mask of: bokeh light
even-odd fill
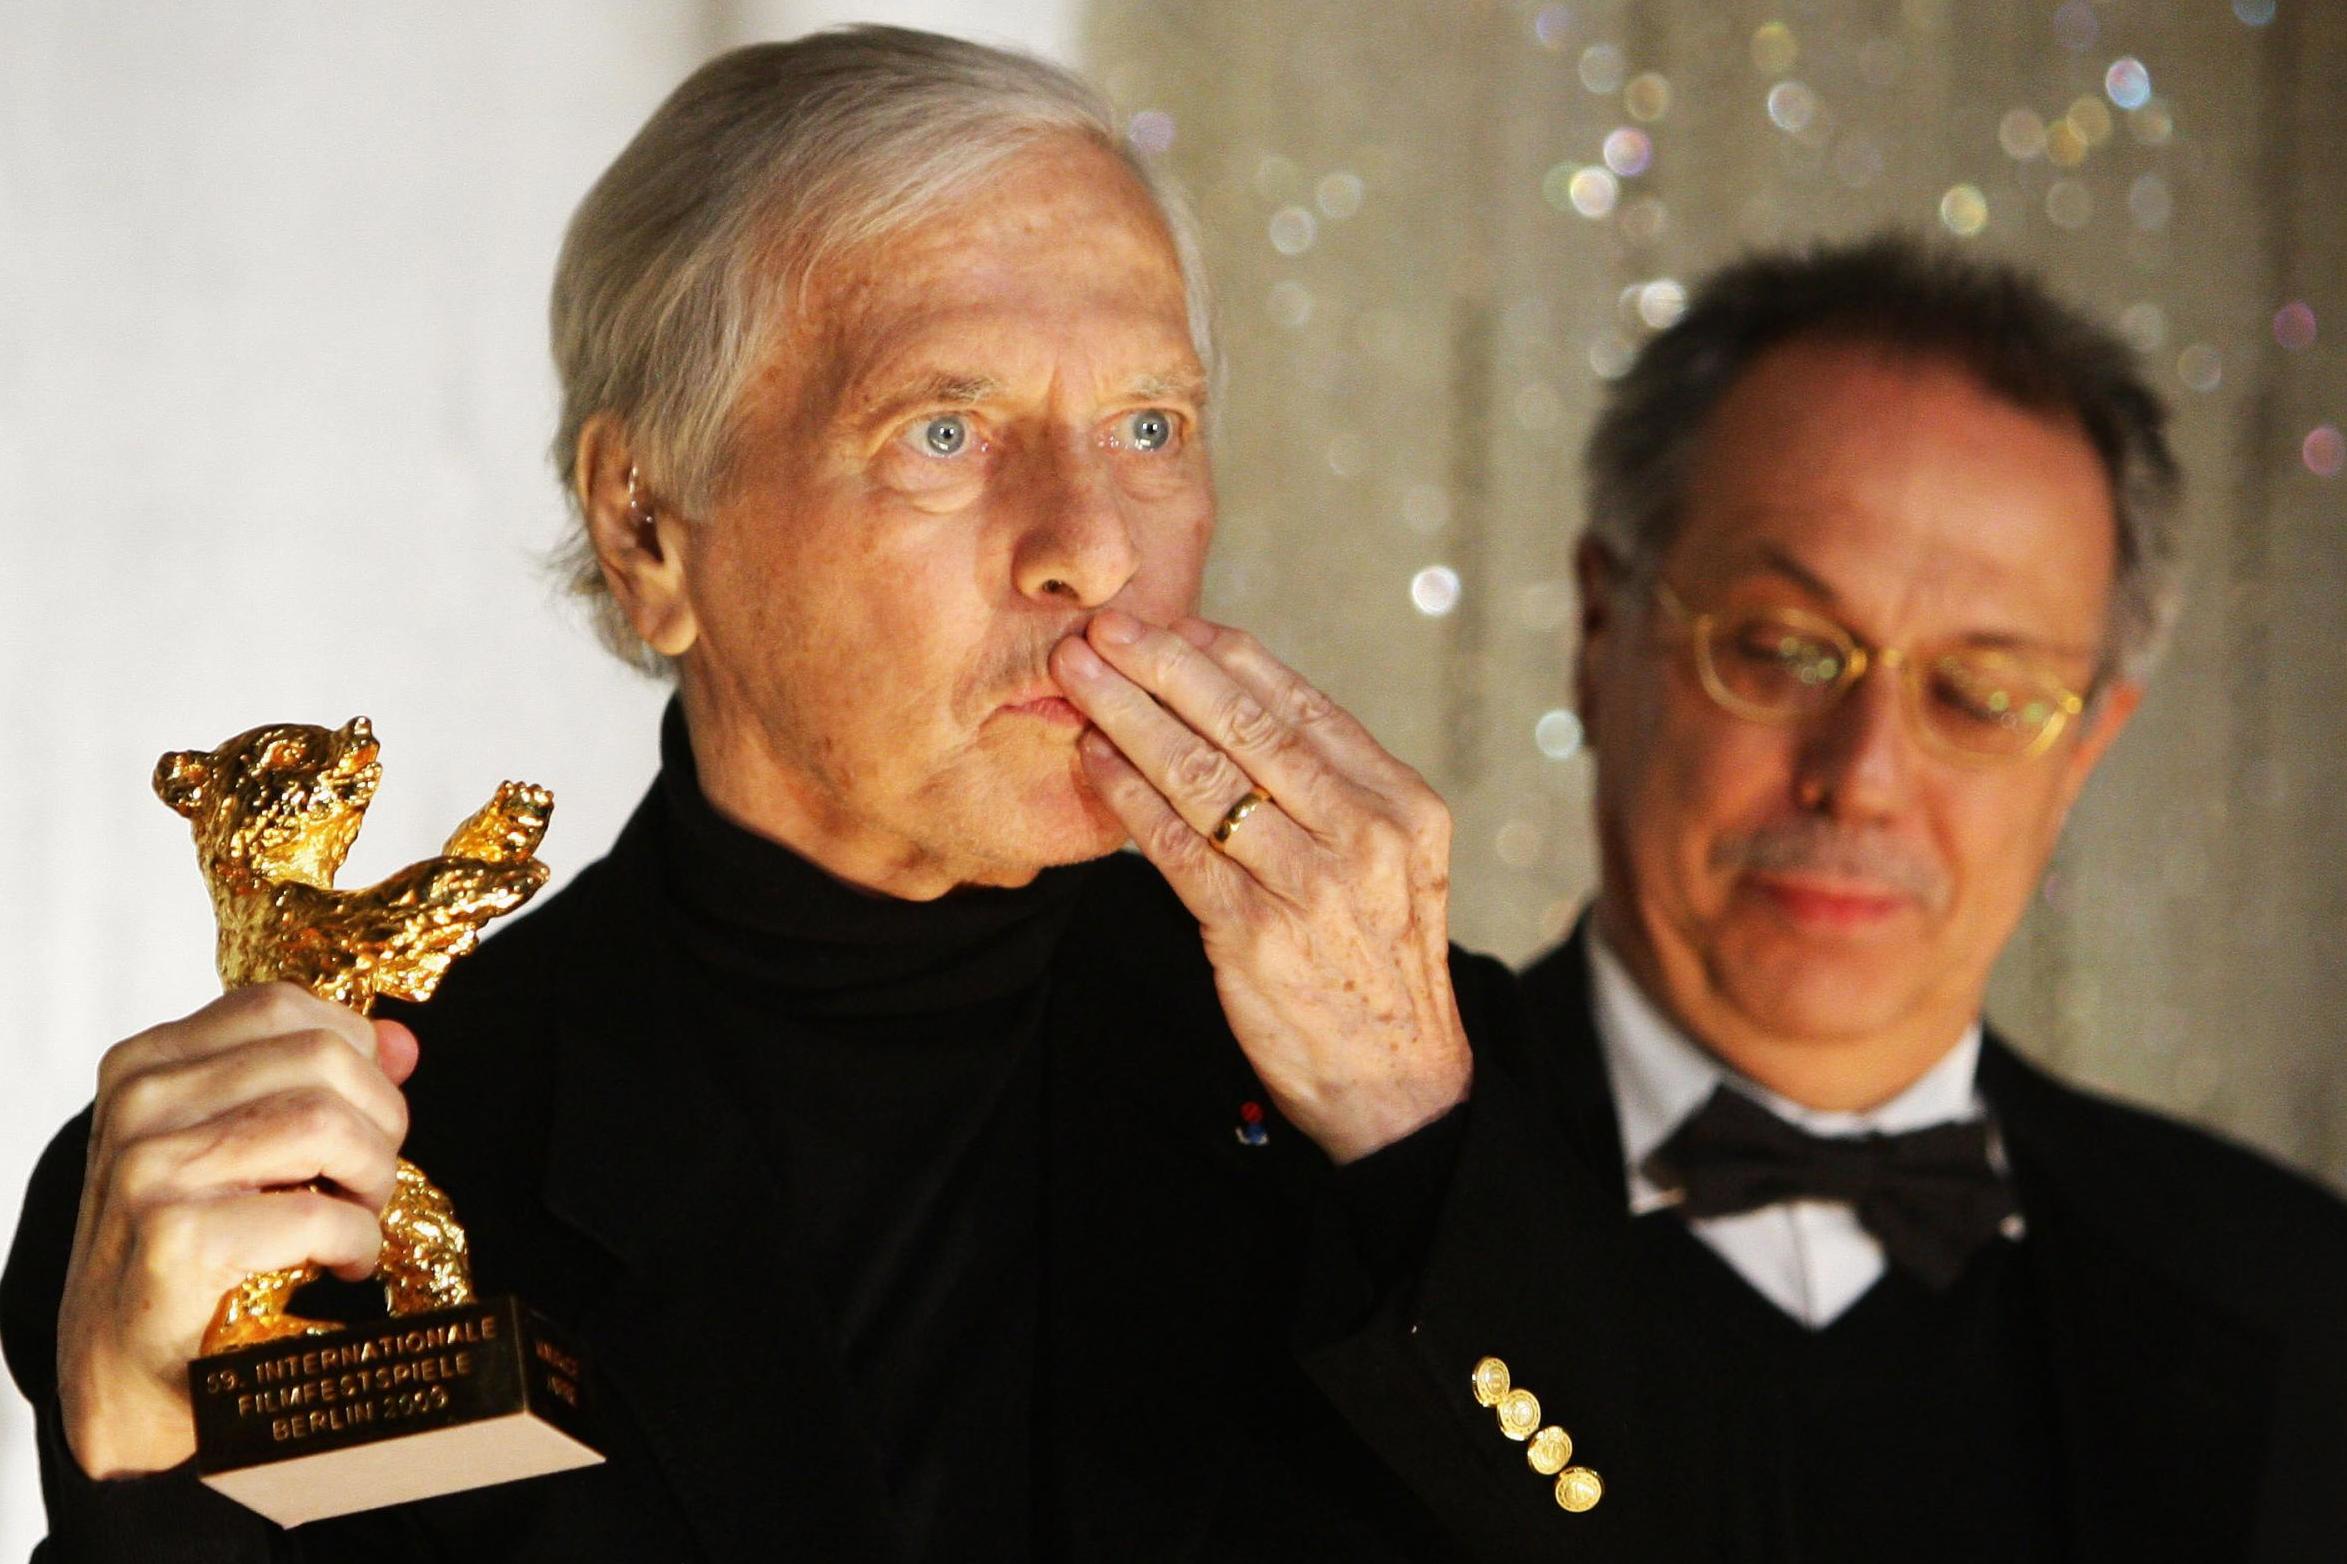
[[[2065,121],[2075,129],[2089,147],[2100,146],[2108,140],[2112,132],[2114,123],[2109,108],[2100,97],[2082,96],[2073,102],[2065,116]]]
[[[2165,311],[2155,302],[2141,301],[2127,307],[2121,314],[2119,321],[2120,332],[2137,351],[2147,355],[2159,350],[2166,343],[2167,327]]]
[[[1619,331],[1609,328],[1600,332],[1593,340],[1587,354],[1587,360],[1593,374],[1604,380],[1616,380],[1626,373],[1634,360],[1636,351],[1634,345]]]
[[[2134,56],[2124,56],[2112,62],[2105,74],[2105,92],[2112,104],[2124,110],[2134,110],[2143,106],[2151,96],[2151,79],[2148,69]]]
[[[1789,26],[1780,20],[1772,20],[1756,29],[1751,40],[1750,52],[1754,68],[1760,73],[1773,76],[1781,74],[1792,67],[1799,55],[1798,40]]]
[[[1989,214],[1987,201],[1977,186],[1965,182],[1950,188],[1941,198],[1938,209],[1940,221],[1949,232],[1959,237],[1970,238],[1980,233],[1987,225]]]
[[[1862,135],[1853,135],[1843,139],[1835,148],[1832,162],[1835,176],[1840,183],[1851,189],[1859,189],[1870,185],[1884,173],[1885,158],[1881,148],[1872,138]]]
[[[1568,709],[1558,708],[1543,713],[1534,724],[1534,742],[1541,754],[1551,760],[1567,760],[1580,751],[1583,741],[1583,725],[1577,714]]]
[[[2147,173],[2138,177],[2130,186],[2127,202],[2131,218],[2138,229],[2148,232],[2161,230],[2166,227],[2173,213],[2173,198],[2166,180],[2157,173]]]
[[[1268,235],[1273,248],[1285,256],[1298,256],[1311,248],[1317,236],[1317,223],[1312,213],[1301,206],[1290,205],[1282,208],[1273,214],[1268,225]]]
[[[2008,155],[2019,161],[2028,161],[2044,154],[2046,147],[2046,128],[2041,116],[2026,108],[2016,108],[2007,112],[2000,121],[1998,133],[1999,144]]]
[[[2243,23],[2250,26],[2261,27],[2271,22],[2276,14],[2276,0],[2233,0],[2232,8],[2235,16]]]
[[[1606,166],[1620,177],[1634,177],[1644,173],[1652,163],[1653,147],[1651,139],[1644,131],[1628,127],[1622,127],[1610,132],[1604,140],[1602,154]]]
[[[2215,346],[2205,343],[2195,343],[2182,350],[2177,360],[2177,373],[2181,382],[2195,392],[2213,392],[2221,385],[2223,376],[2222,354]]]
[[[1802,82],[1789,80],[1776,83],[1766,97],[1766,108],[1771,121],[1784,131],[1797,134],[1808,127],[1816,116],[1818,104],[1815,93]]]
[[[1437,485],[1421,483],[1407,488],[1402,496],[1401,509],[1404,523],[1413,532],[1423,536],[1433,536],[1448,527],[1452,516],[1452,503],[1447,491]]]
[[[1659,73],[1647,72],[1632,79],[1624,89],[1624,108],[1630,116],[1641,123],[1654,123],[1664,118],[1669,112],[1673,98],[1672,89],[1667,79]]]
[[[2164,101],[2155,97],[2140,108],[2130,111],[2128,117],[2129,131],[2139,143],[2152,146],[2164,145],[2172,138],[2174,127],[2172,111]]]
[[[1613,210],[1619,192],[1618,181],[1609,170],[1599,167],[1584,167],[1573,173],[1567,183],[1568,199],[1574,210],[1584,217],[1593,218],[1603,217]]]
[[[1661,199],[1651,196],[1644,196],[1623,204],[1617,218],[1618,231],[1630,242],[1638,244],[1651,244],[1660,238],[1668,224],[1667,207]]]
[[[1267,200],[1285,200],[1295,188],[1300,177],[1300,170],[1293,160],[1279,153],[1269,153],[1259,160],[1253,174],[1253,183],[1258,195]]]
[[[1562,50],[1572,30],[1572,16],[1569,6],[1561,4],[1543,5],[1533,18],[1531,29],[1535,40],[1541,47],[1554,51]]]
[[[2064,48],[2074,53],[2083,53],[2094,45],[2099,35],[2099,23],[2088,0],[2064,0],[2053,12],[2052,23],[2055,40]]]
[[[1611,44],[1596,44],[1583,51],[1578,64],[1578,73],[1585,88],[1593,93],[1608,94],[1621,90],[1627,73],[1625,56],[1620,48]]]
[[[1327,175],[1316,185],[1315,202],[1323,216],[1336,220],[1344,220],[1356,215],[1363,204],[1365,189],[1364,181],[1352,172],[1340,170]]]
[[[2310,431],[2302,443],[2301,454],[2305,465],[2314,475],[2327,479],[2337,476],[2347,464],[2347,438],[2335,425],[2325,424]]]
[[[2274,338],[2281,347],[2292,352],[2302,351],[2317,341],[2318,325],[2314,310],[2303,301],[2290,301],[2275,314],[2272,324]]]
[[[2058,227],[2071,231],[2083,229],[2091,219],[2093,211],[2093,194],[2083,182],[2073,179],[2062,179],[2053,183],[2046,192],[2045,207],[2048,219]]]
[[[1160,110],[1144,110],[1133,114],[1127,125],[1127,141],[1135,150],[1145,155],[1161,155],[1171,150],[1175,137],[1175,123],[1172,115]]]
[[[1516,819],[1505,822],[1494,835],[1494,855],[1505,866],[1518,869],[1528,869],[1538,864],[1543,844],[1542,832],[1535,822]]]
[[[1267,312],[1274,322],[1289,329],[1301,329],[1309,323],[1314,311],[1314,298],[1309,288],[1300,281],[1289,279],[1275,284],[1268,294],[1266,304]]]
[[[1636,312],[1642,323],[1655,330],[1666,329],[1677,322],[1684,313],[1688,302],[1685,287],[1674,279],[1662,278],[1642,285],[1637,291]]]
[[[1419,613],[1428,617],[1444,617],[1455,609],[1461,596],[1461,583],[1457,572],[1448,565],[1437,564],[1423,568],[1412,577],[1409,588],[1410,599]]]

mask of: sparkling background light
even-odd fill
[[[2106,71],[2104,81],[2106,94],[2114,106],[2127,110],[2139,109],[2149,100],[2151,93],[2151,80],[2149,72],[2140,61],[2131,56],[2123,56],[2112,63]]]
[[[2347,439],[2336,426],[2325,424],[2311,430],[2302,443],[2301,452],[2303,462],[2309,471],[2320,477],[2328,479],[2337,476],[2347,462]]]
[[[1938,211],[1941,223],[1949,232],[1963,238],[1975,237],[1986,226],[1989,214],[1987,202],[1978,187],[1968,183],[1954,186],[1946,191],[1939,202]]]
[[[1606,166],[1616,175],[1627,178],[1645,174],[1652,161],[1654,144],[1646,132],[1623,126],[1610,132],[1604,140],[1602,155]]]
[[[1136,150],[1146,155],[1161,155],[1169,151],[1174,143],[1176,127],[1172,115],[1159,110],[1144,110],[1132,115],[1127,124],[1127,140]]]
[[[1626,72],[1626,62],[1623,50],[1612,44],[1596,44],[1584,50],[1579,60],[1578,75],[1585,88],[1592,93],[1610,94],[1622,89]]]
[[[1778,0],[1742,9],[1707,0],[1409,0],[1167,10],[1155,0],[1089,0],[1114,101],[1179,123],[1166,163],[1198,205],[1230,369],[1213,441],[1223,513],[1205,611],[1251,627],[1353,709],[1450,799],[1457,819],[1456,931],[1515,958],[1569,924],[1593,875],[1585,735],[1559,765],[1537,741],[1541,719],[1569,708],[1578,602],[1572,551],[1583,524],[1579,448],[1603,399],[1712,266],[1748,249],[1894,228],[2035,269],[2146,356],[2189,479],[2178,523],[2193,558],[2181,641],[2073,818],[2052,883],[1998,974],[1998,1008],[2018,1033],[2103,1083],[2170,1101],[2211,1089],[2238,1130],[2347,1177],[2347,1055],[2310,1063],[2302,1044],[2347,1011],[2347,977],[2304,954],[2316,914],[2303,844],[2347,837],[2347,803],[2323,803],[2323,757],[2347,752],[2347,645],[2330,595],[2347,573],[2347,462],[2325,480],[2347,418],[2347,353],[2334,330],[2304,341],[2301,319],[2347,307],[2347,106],[2322,67],[2347,55],[2347,6],[2292,0],[2258,27],[2205,0]],[[2319,1113],[2278,1106],[2204,1059],[2220,1042],[2256,1080],[2322,1078]],[[2239,946],[2291,975],[2251,992],[2206,953]],[[1272,216],[1293,206],[1314,219],[1311,244],[1292,255],[1265,241]]]
[[[1284,256],[1299,256],[1311,248],[1317,236],[1317,223],[1312,213],[1301,206],[1291,205],[1280,209],[1272,215],[1268,225],[1269,240],[1274,249]]]
[[[1619,191],[1617,180],[1610,170],[1600,167],[1586,167],[1573,172],[1567,184],[1570,205],[1584,218],[1601,218],[1613,210]]]
[[[1769,119],[1781,130],[1797,133],[1807,128],[1815,118],[1818,107],[1816,95],[1804,83],[1788,80],[1777,83],[1768,93],[1765,102]]]
[[[1580,752],[1583,740],[1583,726],[1576,712],[1561,708],[1547,711],[1538,718],[1534,728],[1534,742],[1540,753],[1551,760],[1565,760]]]
[[[2282,306],[2275,314],[2272,325],[2273,335],[2278,345],[2292,352],[2300,352],[2312,346],[2318,338],[2317,319],[2311,307],[2301,300],[2294,300]]]
[[[1428,617],[1441,617],[1449,614],[1457,607],[1461,592],[1461,583],[1457,571],[1446,565],[1432,565],[1419,570],[1410,580],[1409,593],[1412,604],[1419,613]]]

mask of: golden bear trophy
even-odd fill
[[[581,1365],[541,1318],[514,1298],[476,1299],[464,1235],[449,1199],[402,1158],[393,1197],[382,1214],[383,1246],[375,1277],[384,1287],[387,1318],[351,1327],[293,1314],[293,1295],[322,1274],[315,1264],[247,1277],[222,1299],[190,1371],[201,1480],[282,1526],[595,1463],[603,1458],[585,1439]],[[218,921],[218,970],[226,988],[284,979],[366,1015],[378,995],[425,1001],[453,962],[476,946],[484,923],[525,903],[548,878],[535,856],[553,804],[545,788],[510,782],[450,836],[441,856],[410,865],[369,888],[338,891],[333,884],[381,778],[377,741],[364,716],[336,730],[296,724],[255,728],[210,751],[173,751],[157,763],[154,790],[190,822]]]

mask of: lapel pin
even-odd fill
[[[1234,1128],[1235,1135],[1240,1144],[1251,1147],[1260,1147],[1268,1141],[1268,1132],[1264,1122],[1264,1111],[1261,1104],[1251,1099],[1241,1103],[1239,1110],[1239,1122]]]

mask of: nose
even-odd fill
[[[1013,564],[1014,584],[1020,595],[1032,601],[1096,608],[1114,599],[1139,569],[1139,556],[1132,523],[1106,454],[1079,437],[1055,442],[1033,454]]]
[[[1898,671],[1877,665],[1805,731],[1797,765],[1796,786],[1800,805],[1845,820],[1883,819],[1896,813],[1906,802],[1917,762],[1914,736],[1907,723]]]

